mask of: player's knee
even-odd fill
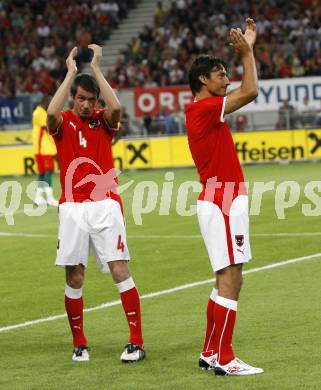
[[[220,292],[225,292],[228,294],[234,294],[238,292],[239,290],[239,286],[234,282],[232,278],[225,278],[220,282],[220,286],[219,288]]]
[[[236,269],[232,269],[228,268],[217,273],[219,295],[228,298],[237,300],[241,289],[242,283],[242,273]]]
[[[71,288],[78,289],[82,287],[83,286],[83,282],[84,280],[83,276],[78,274],[79,275],[73,275],[72,277],[68,278],[67,283]]]
[[[84,273],[83,269],[76,267],[68,267],[68,269],[66,269],[66,281],[69,287],[70,286],[72,288],[77,289],[81,288],[83,286],[84,278]]]
[[[108,264],[113,278],[116,283],[118,283],[122,282],[126,280],[130,277],[130,273],[128,267],[127,261],[119,260],[120,261],[116,261],[110,262]]]

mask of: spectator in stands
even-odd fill
[[[44,20],[42,15],[37,15],[37,27],[36,31],[38,36],[41,38],[45,38],[49,37],[50,33],[50,28],[45,20]]]
[[[309,100],[308,96],[305,96],[301,105],[299,105],[298,111],[300,123],[302,127],[306,128],[310,128],[313,127],[318,110],[317,106],[309,102]]]
[[[237,132],[244,132],[246,130],[247,126],[247,116],[244,114],[239,114],[236,116],[235,123],[235,128]]]
[[[231,80],[236,80],[240,78],[237,65],[237,57],[229,51],[225,41],[226,31],[235,25],[246,15],[251,14],[257,21],[258,34],[256,52],[259,77],[266,79],[278,77],[313,76],[321,76],[321,30],[319,21],[321,10],[320,1],[312,0],[306,6],[306,1],[293,0],[289,8],[286,2],[278,2],[277,8],[274,1],[259,0],[255,3],[244,0],[229,2],[221,0],[183,0],[174,2],[158,2],[155,12],[153,25],[144,26],[137,39],[132,42],[124,53],[124,61],[115,65],[116,74],[123,72],[121,80],[115,79],[114,84],[119,88],[124,88],[145,85],[146,81],[160,86],[182,84],[187,84],[187,70],[196,55],[204,52],[227,58],[233,73]],[[118,1],[108,0],[90,0],[86,2],[71,0],[59,0],[55,2],[34,0],[29,2],[15,1],[2,2],[0,13],[0,54],[2,61],[0,68],[1,93],[7,96],[25,93],[32,93],[32,85],[38,78],[38,72],[44,69],[58,84],[63,78],[65,72],[61,58],[65,58],[82,25],[86,35],[90,34],[93,41],[100,42],[106,39],[122,18],[126,16],[129,8],[135,6],[137,0]],[[86,53],[79,57],[78,67],[81,67],[81,62],[88,59]],[[41,92],[45,93],[48,88],[40,83]],[[142,61],[146,61],[147,65],[142,69]],[[32,63],[31,74],[27,71]],[[130,69],[127,68],[130,59]]]
[[[177,126],[174,117],[165,106],[161,106],[159,111],[156,115],[154,121],[154,125],[157,130],[158,128],[158,133],[169,134],[173,134],[177,133]]]
[[[105,11],[108,13],[112,20],[113,25],[114,25],[116,28],[119,23],[119,19],[118,14],[120,9],[118,3],[112,0],[108,0],[107,3],[101,3],[103,6]]]
[[[313,127],[318,128],[318,127],[321,128],[321,98],[320,100],[320,106],[316,115],[315,120],[313,124]]]
[[[152,122],[152,133],[163,134],[167,133],[166,132],[166,128],[165,117],[167,115],[165,107],[160,107],[160,109],[155,116]]]
[[[149,114],[150,113],[144,113],[143,120],[143,124],[145,132],[146,130],[147,135],[151,133],[152,118],[151,117]]]
[[[33,86],[31,98],[31,105],[33,109],[37,106],[40,105],[43,100],[44,96],[43,92],[41,92],[40,87],[38,83],[34,83]]]
[[[294,106],[289,103],[289,99],[285,99],[279,109],[278,114],[278,120],[276,125],[276,129],[293,129],[296,127],[297,117],[297,111]]]
[[[144,85],[145,80],[152,78],[159,86],[181,84],[187,84],[187,69],[197,54],[205,53],[228,58],[231,69],[235,71],[231,78],[232,81],[241,79],[242,75],[237,64],[237,56],[229,51],[225,41],[227,30],[236,25],[240,19],[246,15],[251,14],[257,21],[258,34],[256,51],[257,63],[260,78],[292,77],[321,74],[321,38],[319,22],[319,17],[321,10],[320,2],[314,0],[308,8],[302,0],[292,0],[290,9],[285,3],[279,3],[277,8],[274,1],[259,0],[255,3],[243,0],[228,2],[221,0],[195,0],[185,1],[172,2],[169,7],[164,7],[161,1],[157,4],[153,26],[144,26],[135,45],[136,53],[131,46],[123,53],[126,60],[130,58],[135,69],[134,76],[129,78],[129,86]],[[141,74],[139,70],[142,60],[146,60],[150,66],[148,74]],[[126,68],[127,60],[121,65]],[[211,15],[210,9],[216,10]]]
[[[33,83],[38,82],[42,93],[52,92],[65,76],[64,64],[60,59],[65,58],[75,40],[79,42],[79,46],[83,48],[92,41],[100,42],[108,38],[110,33],[127,14],[129,8],[136,6],[137,0],[113,1],[91,0],[87,2],[71,0],[44,1],[35,0],[31,1],[12,1],[0,2],[2,6],[0,10],[0,54],[1,58],[0,71],[0,92],[6,96],[33,92]],[[80,50],[77,66],[81,67],[83,61],[88,61],[89,57],[85,50]],[[51,78],[55,81],[48,88],[47,83],[38,81],[40,71],[42,80]]]
[[[185,117],[185,115],[183,111],[180,106],[181,105],[177,105],[172,115],[173,115],[177,132],[181,134],[186,132]]]
[[[167,12],[166,9],[165,9],[162,1],[158,1],[157,4],[155,13],[155,17],[161,20],[163,20],[166,15]]]
[[[131,121],[130,116],[127,111],[125,106],[122,106],[121,110],[120,123],[122,131],[122,135],[125,136],[127,136],[131,134]]]

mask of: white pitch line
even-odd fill
[[[243,276],[249,274],[272,269],[287,265],[321,257],[321,252],[315,254],[292,259],[285,260],[280,262],[268,265],[247,270],[243,272]],[[214,282],[214,278],[183,285],[168,289],[150,293],[142,295],[140,298],[143,299],[148,299],[152,298],[195,287],[200,286],[205,284],[209,284]],[[39,319],[13,325],[2,327],[0,329],[0,333],[3,332],[26,327],[59,319],[66,318],[66,313]],[[84,309],[84,312],[90,312],[95,311],[114,306],[121,304],[120,300],[110,302],[106,303],[96,306],[90,308]]]
[[[0,236],[9,237],[20,237],[37,238],[42,238],[57,237],[56,235],[40,234],[22,233],[14,233],[4,232],[0,232]]]

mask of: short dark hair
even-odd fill
[[[100,89],[94,77],[88,74],[82,73],[77,75],[71,87],[71,92],[72,96],[76,96],[78,86],[79,86],[88,92],[95,93],[97,98],[98,98],[100,93]]]
[[[194,95],[201,90],[202,86],[204,85],[199,79],[200,75],[209,78],[212,71],[216,71],[225,68],[227,72],[227,66],[225,62],[220,58],[215,57],[210,55],[200,55],[192,64],[189,73],[189,84],[193,94]]]

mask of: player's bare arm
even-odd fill
[[[87,46],[93,51],[93,57],[91,63],[91,69],[100,89],[101,96],[105,102],[107,106],[108,110],[105,111],[104,116],[107,123],[112,127],[118,129],[118,125],[120,118],[121,109],[121,105],[116,95],[111,87],[103,75],[100,68],[101,61],[102,55],[102,48],[95,44],[91,44]]]
[[[68,58],[66,59],[67,71],[66,77],[60,86],[57,90],[48,107],[47,112],[47,126],[50,131],[57,129],[60,125],[62,121],[61,112],[68,97],[70,93],[70,89],[74,79],[77,73],[77,68],[75,58],[77,54],[77,47],[74,47],[70,52]]]
[[[256,26],[254,20],[249,18],[246,21],[246,29],[244,35],[240,29],[231,29],[230,34],[230,40],[234,50],[240,54],[243,64],[243,76],[240,88],[231,91],[227,96],[227,100],[225,108],[225,114],[230,113],[240,108],[254,100],[258,95],[258,80],[253,49],[256,39]]]

